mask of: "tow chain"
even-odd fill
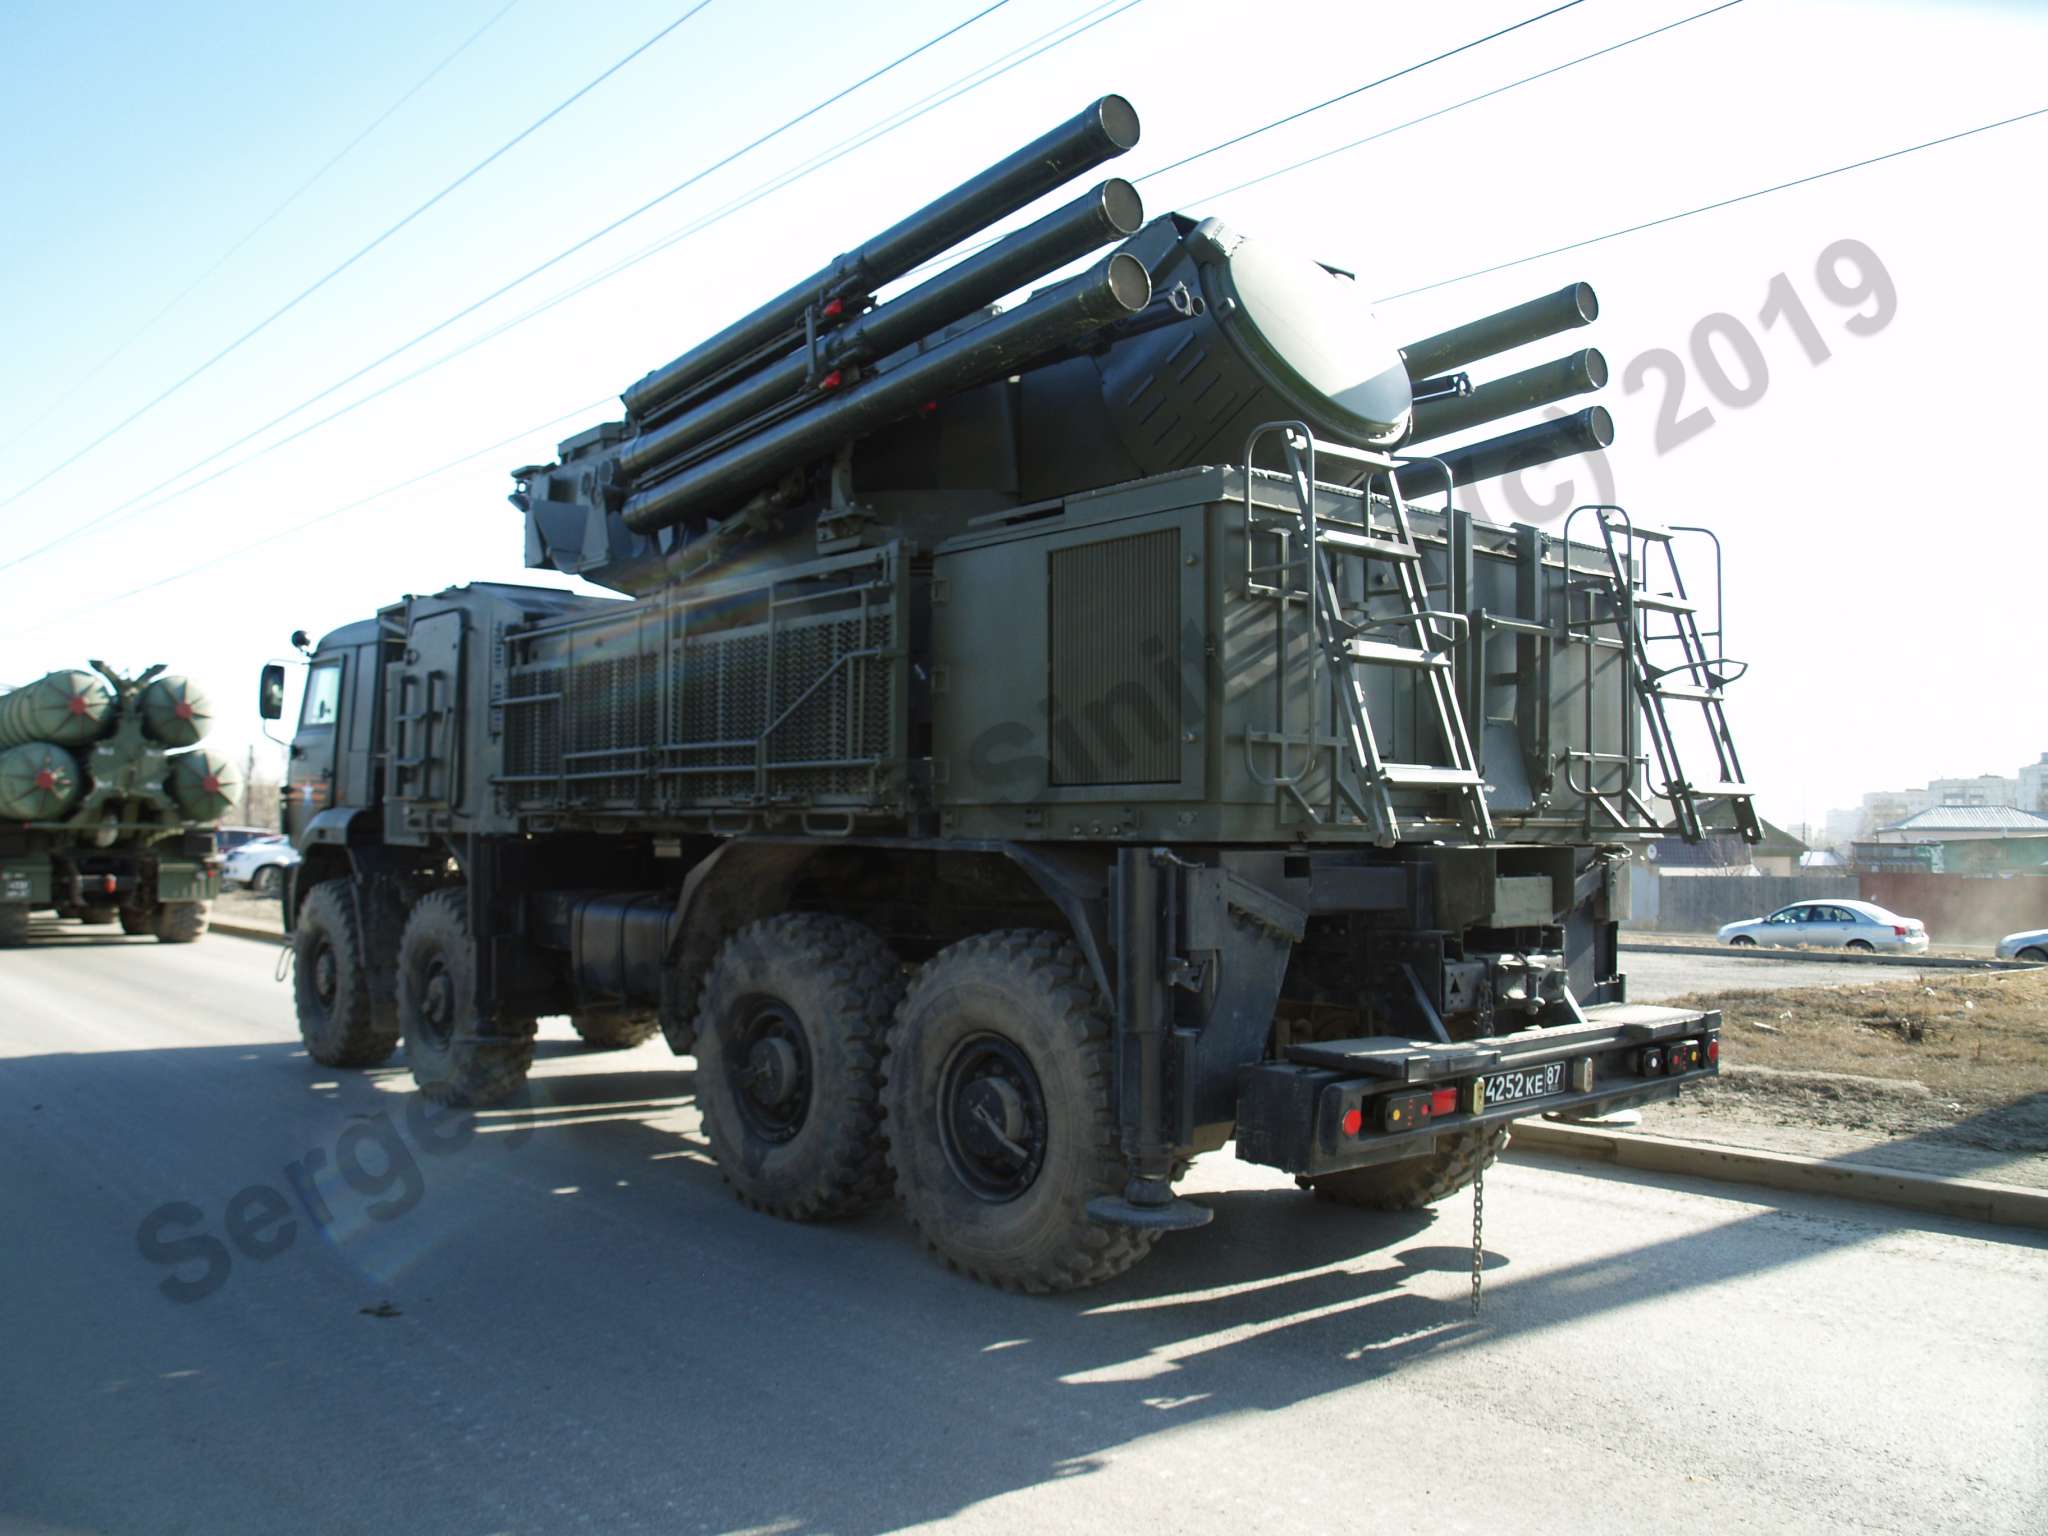
[[[1473,1187],[1472,1255],[1471,1266],[1471,1309],[1476,1318],[1480,1313],[1482,1296],[1483,1240],[1483,1193],[1484,1169],[1483,1164],[1475,1175]]]

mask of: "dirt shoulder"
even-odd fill
[[[1673,1103],[1645,1109],[1642,1129],[1656,1134],[2048,1188],[2048,972],[1942,972],[1841,986],[1700,993],[1672,1000],[1674,1006],[1718,1009],[1724,1013],[1722,1079]]]

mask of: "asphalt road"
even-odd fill
[[[2006,1230],[1924,1223],[1883,1209],[1532,1162],[1499,1167],[1486,1184],[1487,1300],[1469,1313],[1470,1199],[1429,1218],[1383,1218],[1328,1207],[1226,1157],[1200,1163],[1187,1184],[1219,1214],[1108,1288],[1053,1300],[992,1294],[927,1261],[893,1215],[816,1229],[771,1222],[735,1204],[702,1154],[686,1068],[657,1045],[603,1058],[548,1030],[529,1108],[423,1126],[403,1073],[332,1074],[300,1055],[270,948],[219,937],[186,949],[69,930],[73,938],[0,956],[0,1529],[15,1531],[880,1531],[937,1522],[988,1531],[1276,1530],[2041,1532],[2048,1518],[2048,1243]]]
[[[1658,1002],[1692,993],[1731,990],[1760,990],[1908,981],[1919,973],[1910,968],[1846,961],[1751,958],[1704,948],[1695,953],[1658,953],[1623,949],[1620,956],[1621,968],[1628,978],[1631,1001]]]

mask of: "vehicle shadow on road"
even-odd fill
[[[233,1385],[258,1337],[263,1368],[318,1371],[327,1385],[299,1425],[214,1419],[181,1428],[191,1455],[238,1433],[269,1443],[319,1437],[322,1486],[440,1493],[449,1476],[474,1493],[477,1529],[527,1529],[530,1510],[602,1511],[605,1528],[878,1532],[951,1516],[1008,1493],[1092,1473],[1159,1432],[1287,1409],[1456,1355],[1867,1242],[1915,1223],[1877,1207],[1729,1196],[1731,1218],[1719,1227],[1560,1269],[1521,1264],[1514,1249],[1488,1251],[1484,1310],[1470,1310],[1470,1201],[1456,1197],[1436,1213],[1368,1213],[1314,1200],[1286,1184],[1209,1189],[1210,1228],[1167,1240],[1128,1276],[1086,1293],[1033,1298],[984,1289],[930,1262],[893,1209],[830,1225],[777,1222],[742,1207],[722,1185],[692,1105],[693,1072],[655,1043],[616,1055],[585,1051],[551,1027],[522,1103],[438,1119],[411,1090],[402,1057],[374,1072],[335,1072],[284,1043],[13,1058],[0,1082],[0,1129],[38,1115],[37,1136],[62,1136],[64,1104],[86,1097],[132,1122],[133,1147],[162,1147],[160,1201],[190,1201],[215,1233],[229,1198],[261,1182],[278,1186],[310,1231],[314,1205],[278,1170],[325,1151],[310,1188],[329,1208],[317,1241],[236,1270],[214,1294],[182,1306],[157,1293],[168,1266],[138,1258],[133,1235],[144,1212],[82,1180],[66,1220],[107,1223],[110,1253],[131,1272],[95,1278],[142,1339],[138,1378],[188,1363]],[[458,1402],[465,1424],[505,1424],[457,1467],[380,1458],[390,1423],[437,1424]],[[166,1434],[161,1403],[142,1392],[101,1400],[109,1443]],[[24,1484],[9,1494],[16,1513],[89,1525],[78,1490]],[[1400,1409],[1385,1396],[1356,1399],[1360,1434],[1400,1434]],[[198,1529],[244,1528],[228,1488],[218,1508],[180,1511]],[[232,1116],[195,1123],[189,1100],[200,1092]],[[1563,1165],[1581,1178],[1681,1185]],[[194,1124],[232,1126],[215,1140],[194,1136]]]

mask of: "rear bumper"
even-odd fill
[[[1683,1086],[1718,1076],[1719,1013],[1619,1004],[1587,1009],[1585,1021],[1449,1046],[1378,1038],[1292,1047],[1288,1060],[1246,1067],[1240,1074],[1236,1149],[1243,1160],[1311,1176],[1427,1154],[1442,1136],[1498,1126],[1526,1116],[1560,1111],[1598,1112],[1674,1098]],[[1560,1064],[1559,1090],[1503,1103],[1489,1102],[1482,1085]]]

